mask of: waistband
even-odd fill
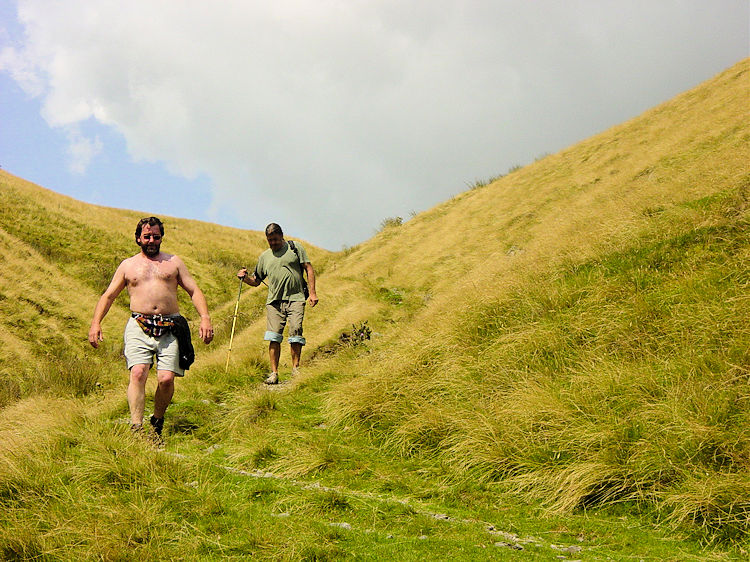
[[[132,312],[131,317],[136,319],[139,318],[145,318],[149,320],[157,320],[155,321],[164,320],[171,320],[176,318],[180,316],[180,313],[175,314],[168,314],[164,315],[160,314],[147,314]]]

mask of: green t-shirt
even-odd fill
[[[256,277],[260,280],[267,280],[268,290],[267,304],[280,300],[295,301],[305,301],[302,284],[302,268],[301,263],[309,262],[306,252],[300,243],[295,242],[295,246],[299,254],[299,259],[286,240],[283,246],[278,252],[273,252],[270,248],[263,252],[259,258],[255,271]]]

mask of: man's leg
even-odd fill
[[[175,373],[168,370],[157,370],[158,384],[154,397],[154,415],[156,418],[163,419],[167,408],[171,402],[174,392],[175,385],[174,384]]]
[[[296,372],[299,366],[301,357],[302,347],[303,347],[301,343],[291,343],[290,345],[292,368],[293,373]]]
[[[175,386],[175,376],[184,376],[184,371],[180,366],[179,343],[174,333],[167,333],[158,338],[157,351],[157,386],[154,396],[154,412],[150,419],[150,423],[158,437],[157,444],[161,444],[160,438],[164,422],[164,415],[173,398]]]
[[[299,366],[301,357],[302,349],[306,342],[303,336],[303,323],[305,307],[305,301],[289,303],[289,336],[288,340],[290,344],[292,368],[292,375],[295,376],[299,373]]]
[[[135,319],[131,317],[127,322],[124,333],[124,353],[130,373],[130,378],[127,393],[128,402],[131,416],[131,423],[134,430],[140,429],[142,425],[145,406],[145,386],[153,359],[154,345],[154,339],[145,335]]]
[[[281,352],[281,346],[280,342],[273,341],[269,341],[269,359],[271,371],[273,373],[278,373],[278,368]]]
[[[139,426],[142,425],[145,406],[145,388],[150,366],[149,364],[137,364],[132,367],[130,371],[130,381],[127,391],[127,395],[131,417],[131,424]]]
[[[267,384],[276,384],[278,381],[278,368],[281,351],[282,334],[286,323],[286,317],[285,304],[280,301],[276,301],[267,305],[267,328],[264,337],[265,340],[269,342],[269,359],[271,372],[264,382]]]
[[[165,413],[167,408],[171,402],[174,392],[174,380],[176,373],[169,370],[161,369],[157,371],[158,383],[154,398],[154,412],[149,421],[157,436],[155,441],[158,446],[164,443],[161,440]]]

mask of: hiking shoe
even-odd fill
[[[292,377],[296,377],[299,376],[300,372],[299,368],[297,367],[293,367],[291,371],[291,375]]]
[[[154,446],[159,449],[163,447],[165,443],[161,435],[155,432],[157,431],[153,431],[148,433],[147,440]]]
[[[131,423],[130,427],[131,431],[134,435],[139,435],[143,434],[143,428],[141,423]]]
[[[164,422],[164,418],[156,418],[153,414],[150,419],[150,424],[157,435],[161,436]]]
[[[264,381],[264,383],[270,385],[277,384],[278,382],[278,374],[277,372],[273,372],[268,375],[268,376]]]

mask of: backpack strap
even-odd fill
[[[301,261],[299,253],[293,241],[289,239],[287,242],[296,255],[300,265],[303,291],[306,299],[309,295],[308,285],[305,276],[306,271],[304,265]]]
[[[287,242],[293,251],[296,255],[300,264],[301,267],[304,271],[304,265],[301,261],[300,255],[298,250],[293,240],[288,240]]]
[[[290,240],[287,241],[293,251],[296,255],[298,259],[299,262],[300,260],[300,265],[302,265],[300,257],[297,249],[294,243],[294,241]]]

